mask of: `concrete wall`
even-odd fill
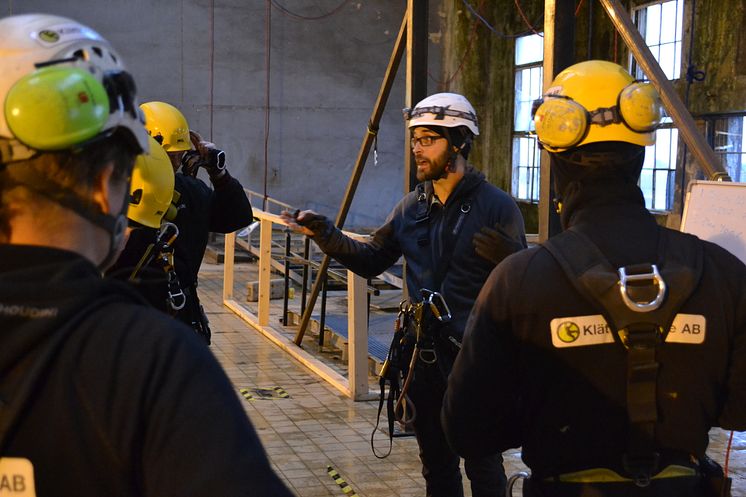
[[[337,13],[320,20],[298,20],[273,7],[270,11],[270,108],[266,109],[267,0],[10,0],[0,3],[0,15],[43,12],[72,17],[100,31],[122,55],[138,84],[142,101],[164,100],[182,109],[192,127],[227,151],[230,170],[246,187],[299,208],[313,208],[332,217],[336,214],[351,172],[406,8],[405,0],[349,0]],[[380,223],[401,196],[403,188],[403,123],[402,119],[404,70],[403,63],[381,124],[378,147],[378,164],[369,159],[346,226],[374,226]],[[341,4],[342,0],[275,0],[278,5],[303,16],[314,17],[330,12]],[[432,43],[430,50],[434,74],[438,73],[440,54],[439,45]],[[439,31],[437,1],[432,1],[432,25]],[[269,135],[265,162],[265,121],[269,118]]]

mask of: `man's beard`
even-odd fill
[[[419,182],[431,180],[437,180],[446,176],[448,172],[448,167],[450,163],[450,155],[448,152],[444,152],[443,154],[433,159],[421,159],[426,162],[428,167],[421,171],[418,166],[416,173],[416,177]]]

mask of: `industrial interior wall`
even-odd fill
[[[71,17],[99,30],[120,53],[137,80],[141,101],[163,100],[180,108],[193,128],[227,152],[229,170],[248,188],[299,208],[310,208],[332,217],[336,216],[365,133],[406,8],[405,0],[126,0],[0,0],[0,15],[42,12]],[[366,227],[379,225],[403,193],[404,125],[401,110],[404,105],[404,66],[403,62],[381,123],[377,147],[377,162],[369,158],[345,226]],[[437,36],[429,48],[434,74],[439,72],[440,53]],[[431,1],[433,16],[437,15],[439,2]]]
[[[446,0],[444,4],[445,26],[443,49],[443,77],[447,89],[464,93],[474,104],[479,115],[482,132],[473,156],[473,162],[481,167],[491,182],[510,193],[512,173],[511,156],[514,101],[514,55],[516,34],[532,34],[532,29],[543,31],[544,0]],[[688,107],[693,114],[746,111],[746,6],[742,0],[726,0],[715,2],[704,0],[684,0],[684,30],[681,78],[673,83],[683,101],[689,87]],[[614,61],[629,68],[629,52],[622,39],[617,34],[602,5],[596,0],[577,0],[575,4],[575,31],[574,60],[578,62],[591,58]],[[673,210],[658,217],[660,221],[672,226],[678,226],[686,184],[694,177],[701,177],[698,166],[691,161],[691,154],[684,154],[684,143],[680,142],[675,196]],[[536,204],[519,202],[529,232],[536,232],[538,225]],[[689,66],[691,38],[691,63],[695,70],[705,72],[704,81],[687,84],[685,75]],[[627,0],[622,3],[629,13],[632,7],[652,2]],[[490,26],[475,15],[475,10]],[[690,32],[694,23],[693,40]]]

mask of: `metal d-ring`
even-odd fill
[[[665,297],[667,287],[658,270],[656,264],[651,264],[651,272],[647,273],[628,275],[625,267],[618,268],[618,273],[620,278],[619,283],[620,294],[626,306],[631,310],[635,312],[649,312],[658,309],[662,303]],[[638,281],[649,281],[653,284],[657,285],[658,291],[656,298],[648,302],[639,303],[631,299],[628,294],[627,287],[627,282]]]

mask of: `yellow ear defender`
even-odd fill
[[[541,145],[551,152],[558,152],[589,143],[601,141],[621,141],[644,145],[649,145],[653,143],[652,133],[660,124],[663,114],[663,108],[658,93],[651,84],[634,80],[617,94],[615,105],[588,110],[573,97],[559,94],[548,94],[534,104],[535,111],[533,117],[536,134]],[[592,140],[588,137],[593,125],[597,127]]]
[[[86,70],[72,67],[50,66],[38,69],[24,76],[15,83],[8,92],[4,104],[4,113],[9,129],[20,142],[31,148],[39,150],[60,150],[72,147],[94,137],[104,128],[110,113],[110,102],[106,89],[95,77]]]

